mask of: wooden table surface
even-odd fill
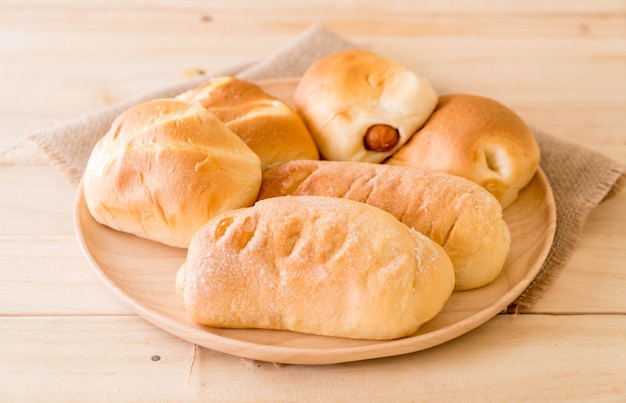
[[[1,1],[0,11],[0,401],[377,401],[625,401],[626,389],[626,191],[599,206],[589,217],[580,243],[564,271],[535,306],[517,315],[499,315],[465,336],[427,350],[401,356],[326,366],[279,365],[243,359],[192,345],[152,325],[128,309],[101,283],[81,253],[72,224],[74,189],[57,174],[25,136],[139,94],[192,78],[200,70],[211,71],[264,57],[316,22],[380,54],[399,60],[445,88],[491,96],[512,107],[532,126],[602,153],[626,166],[626,2],[622,0],[570,1],[455,1],[437,2],[417,0],[313,1],[146,1],[140,0],[74,1]]]

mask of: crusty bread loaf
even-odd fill
[[[410,165],[443,171],[465,177],[481,185],[494,194],[504,207],[508,206],[517,198],[518,192],[531,181],[539,165],[540,151],[533,133],[521,118],[506,106],[494,100],[479,96],[463,94],[451,94],[440,97],[437,107],[425,125],[400,149],[386,163],[394,165]]]
[[[177,247],[187,247],[192,235],[205,221],[226,210],[254,204],[261,181],[260,159],[248,148],[244,142],[213,115],[201,106],[177,100],[161,99],[139,104],[122,113],[113,123],[111,128],[95,146],[89,159],[83,181],[85,200],[90,213],[100,223],[119,230]]]
[[[317,144],[323,158],[329,160],[380,162],[398,150],[428,118],[437,103],[437,96],[429,82],[404,66],[368,51],[353,50],[335,53],[320,59],[311,65],[300,79],[294,95],[295,106],[303,117]]]
[[[304,159],[319,159],[318,150],[312,137],[299,114],[283,102],[267,93],[259,86],[252,82],[228,76],[224,76],[212,79],[196,88],[179,95],[178,99],[199,103],[213,113],[235,133],[259,156],[263,170],[289,160]]]
[[[510,248],[510,232],[502,216],[502,209],[495,197],[478,185],[464,178],[441,172],[427,171],[415,168],[366,163],[329,161],[293,161],[264,172],[259,199],[289,195],[314,195],[340,197],[370,204],[390,213],[408,226],[424,234],[444,248],[454,264],[456,280],[455,290],[464,290],[483,286],[494,280],[502,270]]]
[[[392,339],[410,335],[439,312],[451,294],[454,283],[453,269],[449,258],[440,246],[404,225],[383,210],[354,201],[328,197],[303,196],[299,197],[279,197],[257,202],[253,207],[227,212],[213,219],[199,230],[192,240],[186,260],[177,274],[176,288],[192,321],[208,326],[230,328],[256,328],[288,330],[321,335],[363,339]]]

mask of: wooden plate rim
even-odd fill
[[[80,216],[80,209],[85,208],[82,181],[78,187],[74,207],[74,226],[78,242],[84,255],[103,283],[134,312],[156,326],[181,338],[211,349],[246,358],[290,364],[329,364],[385,357],[415,352],[438,345],[458,337],[478,327],[501,312],[519,296],[539,273],[552,245],[556,229],[556,208],[551,187],[544,172],[540,168],[532,181],[538,181],[547,205],[547,220],[545,224],[545,240],[537,254],[534,264],[528,269],[524,277],[491,305],[459,321],[430,332],[384,342],[373,341],[369,344],[361,344],[351,347],[344,347],[321,349],[315,347],[307,348],[256,343],[252,343],[209,332],[204,332],[163,315],[138,301],[126,292],[124,285],[116,283],[101,266],[98,260],[88,246],[83,223]],[[264,81],[268,85],[293,83],[294,79]],[[269,332],[284,332],[282,331],[265,331]]]

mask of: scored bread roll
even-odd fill
[[[484,187],[498,199],[505,209],[517,198],[519,191],[530,182],[539,166],[540,151],[533,133],[521,118],[506,106],[494,100],[479,96],[464,94],[451,94],[440,97],[437,107],[425,125],[401,148],[385,163],[395,165],[409,165],[443,171],[468,178]]]
[[[353,50],[335,53],[320,59],[311,65],[300,79],[294,95],[295,106],[304,119],[317,144],[323,158],[329,160],[380,162],[398,150],[428,118],[437,103],[437,96],[429,82],[404,66],[368,51]]]
[[[481,287],[493,281],[502,270],[510,249],[510,232],[502,216],[502,209],[495,197],[478,185],[464,178],[441,172],[427,171],[411,167],[401,167],[368,163],[329,161],[293,161],[264,172],[259,199],[290,195],[298,196],[313,195],[339,197],[366,203],[387,211],[408,226],[424,234],[444,248],[450,257],[455,269],[455,290],[464,290]]]
[[[299,115],[285,103],[264,91],[260,86],[248,81],[228,76],[214,78],[199,86],[176,97],[191,102],[197,102],[214,114],[244,141],[260,158],[263,170],[286,161],[300,159],[319,159],[318,150],[307,128]]]
[[[201,106],[173,99],[160,99],[142,103],[132,107],[116,118],[110,129],[96,144],[89,158],[83,180],[84,194],[87,207],[96,221],[115,229],[176,247],[187,247],[192,235],[204,222],[223,211],[251,205],[255,202],[261,179],[260,160],[244,142],[213,115]]]
[[[211,220],[194,236],[186,258],[176,277],[176,289],[191,320],[202,325],[226,328],[255,328],[285,330],[329,336],[363,339],[391,339],[412,335],[423,324],[438,314],[451,294],[454,283],[453,269],[449,258],[440,246],[402,224],[388,213],[369,205],[339,198],[306,196],[302,197],[281,197],[260,201],[252,207],[227,212]]]

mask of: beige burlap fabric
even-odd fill
[[[76,119],[61,126],[47,131],[35,134],[31,138],[49,159],[52,166],[56,169],[73,185],[78,186],[93,146],[106,132],[115,118],[122,112],[131,106],[145,100],[166,97],[171,97],[193,88],[212,77],[224,75],[235,75],[244,79],[257,80],[298,76],[303,74],[307,67],[315,60],[327,54],[356,47],[357,46],[317,25],[315,25],[275,52],[256,62],[241,66],[234,67],[176,85],[154,91]]]
[[[626,181],[623,167],[604,156],[586,149],[565,142],[542,133],[536,132],[542,155],[542,168],[546,173],[553,189],[557,206],[557,226],[554,244],[542,269],[536,279],[516,301],[514,305],[528,307],[536,300],[565,265],[577,242],[588,214],[604,199],[616,193]],[[60,127],[36,134],[30,137],[44,153],[54,168],[73,185],[78,185],[93,146],[106,132],[115,118],[128,107],[144,100],[162,97],[170,97],[192,88],[211,77],[203,76],[176,86],[161,89],[79,118]],[[304,32],[279,50],[263,59],[253,63],[218,72],[211,76],[236,75],[242,78],[252,80],[300,76],[313,61],[325,55],[358,46],[316,25]]]

